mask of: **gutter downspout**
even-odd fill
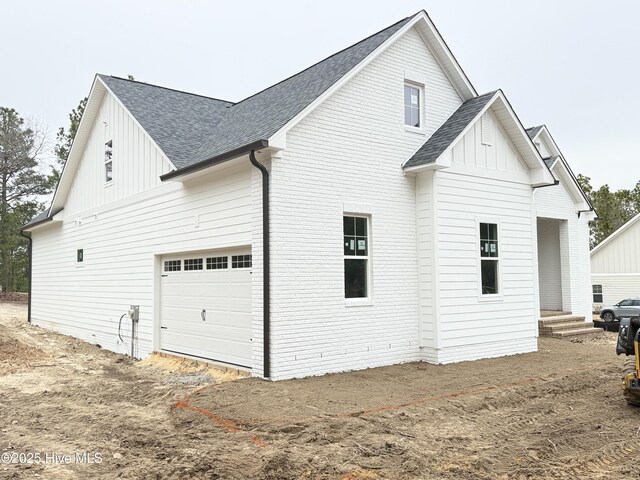
[[[269,173],[266,167],[262,164],[258,162],[255,156],[255,150],[251,150],[249,156],[252,165],[259,169],[262,175],[262,209],[263,217],[262,221],[263,225],[263,326],[263,375],[266,379],[270,377],[270,238],[269,234],[270,230],[269,197]]]
[[[31,323],[31,315],[32,285],[32,237],[21,230],[19,234],[28,240],[28,255],[29,259],[28,264],[28,315],[27,319],[28,323]]]
[[[541,188],[544,188],[554,186],[556,186],[561,182],[555,178],[554,183],[545,185],[533,186],[532,187],[533,191],[534,190]]]

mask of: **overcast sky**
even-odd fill
[[[96,72],[121,76],[132,74],[139,80],[236,102],[415,12],[426,9],[479,93],[502,87],[525,126],[546,123],[575,173],[588,174],[596,187],[607,183],[613,188],[632,188],[640,178],[639,80],[640,0],[539,0],[535,2],[507,0],[363,0],[281,1],[277,0],[203,1],[191,0],[63,1],[0,1],[0,106],[13,107],[22,115],[45,121],[53,136],[57,127],[69,124],[67,114],[88,92]]]

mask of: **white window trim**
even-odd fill
[[[78,247],[74,250],[75,256],[75,267],[78,268],[83,268],[86,260],[85,257],[84,247]],[[77,257],[79,249],[80,250],[82,250],[83,257],[83,261],[81,262],[78,261],[78,257]]]
[[[403,85],[402,106],[402,119],[405,131],[422,135],[426,135],[425,124],[425,82],[419,81],[412,76],[409,78],[405,72],[405,77]],[[420,128],[405,124],[404,111],[404,86],[408,86],[419,89],[419,104]]]
[[[113,139],[108,137],[106,138],[110,138],[104,142],[106,151],[107,144],[111,141],[111,150],[112,156],[107,162],[106,157],[104,160],[103,171],[102,171],[104,183],[104,187],[108,187],[114,184],[114,171],[113,166],[114,168],[113,155]],[[111,163],[111,180],[106,181],[106,167],[108,163]]]
[[[367,256],[342,255],[343,272],[342,279],[344,297],[344,280],[345,276],[344,265],[344,260],[352,259],[363,260],[367,260],[367,272],[366,276],[367,284],[367,297],[345,298],[345,307],[373,306],[373,266],[372,243],[372,228],[371,226],[372,218],[370,214],[355,213],[344,211],[341,220],[342,225],[344,217],[366,218],[367,222]],[[342,229],[341,238],[344,242],[344,229]]]
[[[503,249],[501,227],[501,221],[499,218],[481,217],[476,217],[476,241],[475,245],[477,261],[478,297],[478,302],[502,302],[504,299],[503,293],[502,270],[502,255]],[[480,248],[481,243],[480,234],[480,223],[494,224],[497,226],[498,244],[498,257],[482,257],[480,253]],[[483,259],[497,261],[498,265],[497,271],[498,279],[498,294],[482,294],[482,272],[481,263]]]

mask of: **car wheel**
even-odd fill
[[[608,311],[603,314],[602,319],[606,322],[613,322],[615,319],[615,317],[613,313],[609,311]]]

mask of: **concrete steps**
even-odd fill
[[[594,327],[593,322],[586,322],[584,316],[579,316],[573,315],[569,312],[550,312],[541,312],[541,317],[539,321],[539,335],[544,337],[561,338],[570,338],[579,337],[586,335],[602,334],[603,329]]]

